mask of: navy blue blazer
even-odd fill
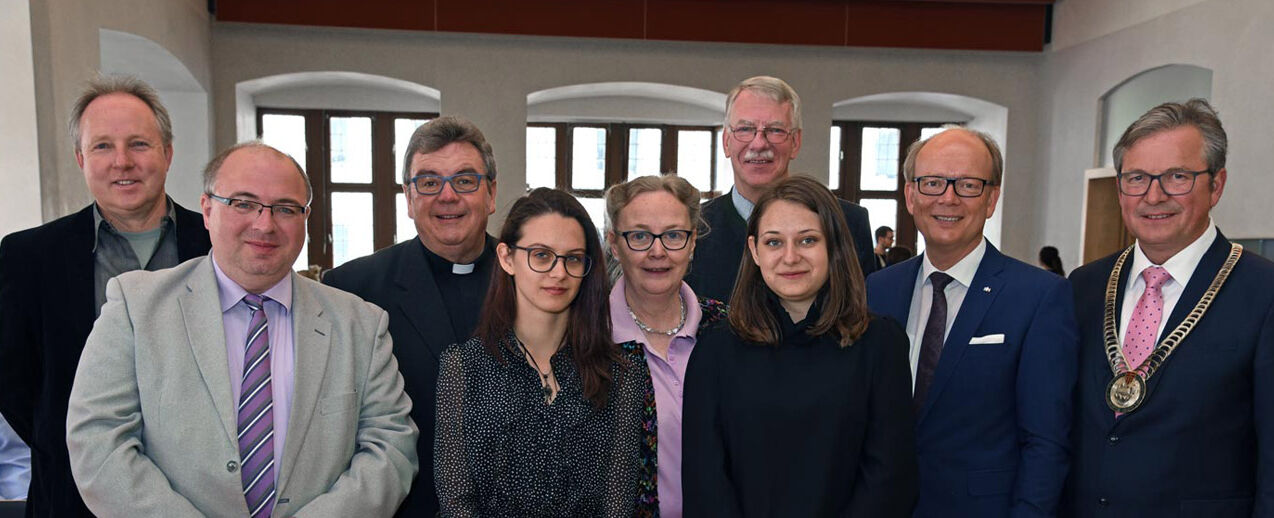
[[[1118,254],[1082,266],[1071,274],[1081,335],[1080,378],[1076,408],[1074,469],[1068,487],[1067,511],[1074,516],[1239,517],[1274,516],[1274,263],[1246,250],[1203,318],[1149,381],[1147,398],[1138,410],[1117,419],[1105,403],[1105,389],[1112,377],[1102,335],[1105,285]],[[1169,333],[1184,319],[1212,281],[1229,252],[1230,242],[1219,233],[1195,270],[1166,323],[1164,333]],[[1123,306],[1123,289],[1130,269],[1127,262],[1122,275],[1116,309]]]
[[[697,241],[692,263],[685,280],[698,296],[722,301],[728,303],[732,293],[740,262],[746,249],[746,221],[740,217],[732,201],[732,194],[728,192],[702,204],[702,217],[709,227],[709,232],[700,236]],[[839,200],[864,276],[876,271],[874,243],[866,209],[858,205],[845,200]]]
[[[914,517],[944,517],[1055,516],[1068,469],[1069,439],[1078,354],[1071,290],[1065,279],[1002,254],[990,243],[949,332],[926,400],[917,419],[916,441],[920,472],[919,496]],[[872,310],[905,323],[909,315],[912,294],[923,256],[919,256],[875,273],[867,279],[868,303]],[[969,344],[973,338],[1003,335],[1002,343]]]

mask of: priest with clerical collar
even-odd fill
[[[409,240],[347,263],[324,274],[323,283],[351,292],[389,312],[389,330],[408,394],[413,402],[412,417],[422,432],[417,446],[421,468],[397,516],[432,516],[439,511],[432,472],[435,387],[439,353],[448,345],[469,339],[477,320],[488,286],[496,241],[485,230],[496,201],[496,167],[492,149],[477,126],[459,117],[440,117],[416,129],[404,153],[402,180],[409,213],[417,228],[418,239]]]
[[[1072,470],[1062,516],[1188,516],[1231,517],[1270,516],[1274,511],[1274,263],[1229,241],[1218,229],[1211,213],[1225,191],[1227,136],[1216,113],[1206,100],[1195,99],[1182,103],[1163,103],[1144,114],[1125,131],[1114,148],[1118,196],[1124,226],[1137,238],[1133,246],[1077,269],[1071,276],[1081,342]]]

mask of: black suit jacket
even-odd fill
[[[728,303],[733,290],[739,264],[746,249],[746,221],[740,217],[732,201],[732,193],[728,192],[702,204],[702,216],[709,226],[709,232],[698,239],[691,267],[685,279],[698,296],[715,299]],[[845,200],[840,201],[864,277],[877,269],[872,235],[868,219],[868,212],[863,207]]]
[[[393,341],[393,350],[403,377],[406,392],[413,402],[411,416],[421,431],[417,446],[420,468],[408,495],[395,516],[405,517],[432,516],[439,511],[433,472],[436,387],[440,353],[449,345],[467,340],[473,331],[453,329],[449,315],[420,242],[414,238],[347,263],[324,274],[323,283],[355,294],[385,310],[389,316],[389,331]],[[496,241],[488,235],[485,253],[493,253]]]
[[[96,234],[92,204],[81,211],[32,229],[11,234],[0,241],[0,381],[0,412],[32,450],[32,477],[27,506],[28,516],[92,516],[82,502],[70,470],[66,442],[66,421],[68,400],[81,353],[96,317],[93,248]],[[200,214],[174,205],[179,261],[206,255],[211,245]]]
[[[1274,264],[1250,251],[1245,252],[1203,318],[1149,381],[1147,398],[1140,408],[1117,419],[1105,403],[1106,386],[1112,378],[1102,335],[1105,285],[1117,256],[1113,255],[1077,269],[1071,276],[1081,340],[1080,374],[1074,433],[1075,448],[1072,475],[1068,485],[1069,516],[1244,517],[1274,515]],[[1167,321],[1164,333],[1170,333],[1188,314],[1213,279],[1229,252],[1230,242],[1219,234],[1199,263]],[[1123,291],[1132,260],[1125,264],[1116,306],[1116,319],[1123,302]]]

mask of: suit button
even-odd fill
[[[232,473],[236,472],[239,466],[237,462],[232,460],[232,461],[227,462],[226,467],[227,471]]]
[[[1108,499],[1104,497],[1100,498],[1099,497],[1098,503],[1099,507],[1107,507],[1109,504]]]
[[[1114,445],[1118,443],[1120,439],[1117,435],[1112,435],[1108,437],[1108,442],[1112,445]]]

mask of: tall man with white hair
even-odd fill
[[[1219,203],[1227,181],[1226,159],[1227,135],[1209,102],[1196,98],[1184,103],[1165,103],[1151,109],[1128,127],[1114,147],[1118,194],[1123,223],[1137,239],[1131,247],[1077,269],[1071,276],[1081,337],[1074,462],[1067,505],[1074,516],[1176,516],[1241,517],[1274,515],[1274,263],[1231,243],[1215,226],[1209,211]]]
[[[113,76],[93,78],[73,105],[69,125],[76,161],[83,173],[94,202],[78,212],[31,229],[11,234],[0,241],[0,381],[0,412],[31,450],[31,481],[27,504],[28,516],[92,516],[79,497],[69,466],[65,436],[67,402],[84,343],[106,298],[107,280],[129,270],[160,270],[207,253],[211,242],[198,214],[180,207],[165,193],[165,181],[173,155],[171,118],[152,87],[133,77]]]
[[[699,238],[686,281],[698,295],[728,302],[734,287],[735,278],[746,241],[746,223],[759,196],[772,185],[789,176],[789,161],[796,158],[802,144],[801,101],[794,89],[780,78],[757,76],[741,81],[728,95],[722,145],[733,169],[734,185],[731,191],[704,204],[701,213],[710,230]],[[867,275],[877,269],[867,211],[859,205],[840,200],[863,273]]]

